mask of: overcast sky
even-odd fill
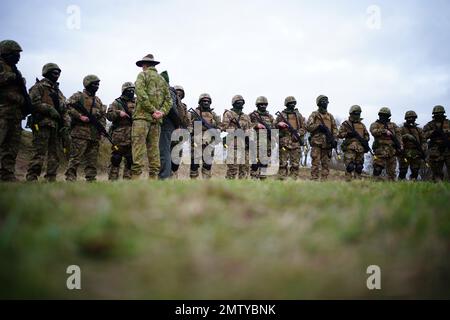
[[[284,98],[291,94],[298,98],[300,111],[307,117],[316,108],[315,99],[321,93],[330,97],[329,109],[337,118],[346,119],[350,105],[359,104],[363,109],[363,116],[367,124],[374,120],[380,107],[389,106],[393,112],[393,121],[400,123],[406,110],[413,109],[419,113],[419,123],[423,125],[430,119],[432,107],[438,103],[448,107],[450,95],[450,62],[448,58],[450,42],[450,1],[443,0],[419,1],[229,1],[136,1],[17,1],[3,0],[0,4],[0,39],[13,39],[19,42],[24,50],[19,66],[30,86],[41,73],[42,65],[53,61],[62,67],[61,88],[66,97],[81,89],[83,76],[93,73],[102,79],[98,95],[107,106],[120,94],[121,84],[126,81],[134,81],[139,71],[134,62],[151,52],[160,63],[158,71],[168,70],[172,85],[181,84],[186,90],[186,102],[190,108],[196,106],[199,94],[206,91],[212,95],[214,109],[221,115],[224,109],[230,108],[232,95],[242,94],[246,100],[245,111],[252,112],[257,95],[266,95],[269,100],[269,111],[273,113],[282,109]]]

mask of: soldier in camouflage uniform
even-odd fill
[[[181,122],[180,125],[179,129],[187,129],[190,125],[190,113],[188,112],[186,104],[182,102],[185,96],[185,92],[183,87],[178,85],[179,86],[174,86],[175,91],[178,98],[178,102],[177,107],[179,117]],[[172,173],[172,178],[178,178],[179,163],[176,163],[172,161],[172,167],[171,165]],[[179,143],[176,141],[172,141],[171,147],[171,151],[172,153],[172,149]],[[181,153],[180,156],[180,160],[182,156],[182,154]]]
[[[0,42],[0,181],[17,181],[15,174],[15,167],[17,154],[21,139],[21,121],[26,115],[23,111],[26,104],[26,100],[21,89],[24,85],[24,80],[21,74],[17,69],[16,65],[20,59],[20,52],[23,50],[17,42],[10,40],[5,40]]]
[[[86,180],[91,182],[96,180],[97,172],[97,161],[101,136],[94,124],[90,122],[89,118],[77,109],[83,107],[104,126],[106,125],[106,117],[105,119],[106,108],[96,94],[99,88],[100,79],[94,75],[88,75],[83,80],[83,85],[85,89],[81,92],[77,92],[70,97],[67,101],[68,112],[71,118],[71,135],[72,143],[68,166],[65,175],[67,181],[76,181],[77,177],[77,170],[82,161],[85,166],[84,170]]]
[[[442,181],[444,178],[444,174],[443,169],[445,164],[447,172],[450,176],[450,121],[446,118],[444,106],[437,105],[433,109],[433,120],[426,124],[423,129],[425,139],[429,140],[429,162],[433,175],[433,181]]]
[[[400,127],[400,131],[404,148],[404,155],[398,159],[399,163],[399,180],[405,180],[409,168],[411,170],[410,179],[413,180],[417,180],[420,168],[422,164],[424,151],[426,147],[426,141],[423,134],[423,131],[415,122],[417,118],[417,114],[413,111],[408,111],[405,115],[406,122]],[[405,158],[408,161],[404,161]]]
[[[212,163],[208,163],[205,158],[204,160],[203,154],[205,149],[209,144],[208,140],[205,136],[205,132],[209,129],[202,125],[202,149],[201,147],[202,155],[196,149],[196,139],[194,129],[195,122],[202,123],[193,113],[190,116],[191,120],[190,132],[191,130],[191,154],[190,177],[191,179],[195,179],[199,177],[199,172],[200,160],[202,163],[202,176],[205,180],[211,178]],[[220,128],[221,124],[220,117],[215,113],[211,107],[212,100],[209,94],[205,93],[199,96],[198,103],[199,105],[195,111],[210,125],[215,128]],[[211,155],[214,156],[214,151]]]
[[[379,119],[370,126],[370,131],[374,138],[375,139],[372,148],[374,153],[373,164],[373,174],[376,179],[381,179],[381,175],[384,168],[390,181],[395,181],[397,160],[396,155],[400,155],[403,154],[403,148],[400,130],[396,124],[390,121],[391,115],[391,110],[385,107],[380,109],[379,114]],[[395,140],[398,140],[399,147],[395,145]]]
[[[262,174],[262,169],[268,168],[268,163],[263,163],[266,161],[261,161],[261,156],[266,157],[270,161],[272,149],[271,137],[265,127],[262,123],[262,121],[271,129],[275,128],[275,119],[267,110],[268,105],[268,101],[266,97],[261,96],[256,99],[255,105],[256,103],[257,110],[254,111],[249,115],[253,126],[253,128],[256,132],[256,155],[257,159],[252,159],[251,158],[252,162],[257,162],[251,164],[250,171],[250,175],[252,179],[258,179],[262,180],[266,179],[266,176]],[[262,155],[263,151],[259,147],[266,145],[266,154]]]
[[[111,129],[111,133],[113,144],[111,158],[111,162],[109,174],[109,180],[117,180],[119,176],[122,159],[126,160],[125,161],[123,172],[123,179],[131,179],[131,167],[133,162],[132,155],[131,134],[132,122],[132,118],[135,107],[135,85],[131,82],[125,82],[122,86],[122,95],[112,103],[107,111],[106,118],[112,122]]]
[[[163,117],[169,112],[172,104],[172,100],[167,82],[157,71],[155,67],[159,62],[154,60],[153,55],[149,54],[135,64],[139,67],[142,67],[143,71],[139,73],[136,82],[136,94],[137,98],[135,111],[133,115],[132,136],[132,152],[133,156],[132,175],[132,179],[137,179],[141,176],[144,162],[145,155],[148,159],[149,173],[149,179],[156,180],[160,171],[160,159],[159,142]]]
[[[298,178],[299,168],[301,156],[301,146],[304,145],[304,136],[306,132],[306,120],[295,107],[297,103],[295,97],[290,96],[285,99],[284,104],[286,108],[281,113],[283,117],[282,118],[279,114],[276,119],[277,126],[280,128],[280,161],[279,178],[284,179],[288,177],[288,161],[290,164],[289,177],[296,179]],[[284,120],[288,121],[292,128],[296,130],[301,140],[299,140],[289,131],[288,124],[284,122]]]
[[[235,130],[241,130],[240,134],[246,134],[253,126],[250,117],[243,112],[243,109],[245,102],[244,98],[240,95],[235,95],[232,99],[232,106],[231,110],[225,110],[223,115],[222,128],[223,131],[229,131],[229,135],[235,133]],[[239,142],[239,138],[234,138],[234,156],[232,160],[233,163],[227,163],[226,179],[235,179],[237,175],[241,179],[247,178],[249,169],[248,160],[248,139],[246,135],[245,141]],[[228,150],[228,154],[233,154],[233,151]],[[239,154],[238,149],[240,150],[241,154]]]
[[[319,172],[322,180],[327,180],[329,173],[329,164],[331,160],[332,153],[332,149],[338,145],[336,140],[338,132],[336,122],[332,114],[327,111],[327,109],[329,102],[328,97],[321,95],[315,100],[319,110],[313,112],[308,119],[306,127],[310,133],[311,145],[311,157],[312,161],[311,176],[311,180],[319,180]],[[330,131],[335,140],[333,145],[328,141],[325,133],[326,131],[325,126]]]
[[[342,123],[339,129],[338,137],[344,140],[341,146],[344,156],[344,161],[346,168],[346,180],[350,182],[353,178],[360,179],[364,166],[364,156],[366,151],[364,146],[358,138],[358,136],[368,142],[370,137],[365,125],[362,122],[361,113],[362,111],[360,106],[355,105],[350,108],[349,114],[350,114],[349,118]]]
[[[59,166],[59,161],[57,149],[60,142],[59,138],[68,136],[70,128],[70,119],[65,106],[65,97],[59,89],[59,83],[56,81],[60,78],[61,69],[55,63],[49,63],[43,66],[42,74],[44,78],[36,83],[30,90],[30,96],[33,107],[32,113],[33,147],[33,153],[26,177],[27,181],[36,181],[41,173],[45,158],[47,158],[47,168],[45,178],[50,182],[56,181],[57,170]],[[64,145],[65,152],[68,152],[68,146]]]

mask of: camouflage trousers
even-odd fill
[[[149,179],[158,179],[158,175],[160,171],[160,155],[159,144],[161,129],[160,123],[154,123],[144,120],[134,120],[132,127],[132,147],[133,163],[131,169],[133,179],[137,179],[142,173],[146,155],[148,160],[149,174]]]
[[[311,170],[311,180],[318,180],[320,175],[322,180],[327,180],[329,173],[329,166],[331,159],[332,149],[317,147],[319,146],[311,146],[311,161],[312,165]]]
[[[21,135],[22,129],[20,120],[0,119],[0,181],[16,181],[15,172],[15,167],[18,151],[21,141]]]
[[[398,179],[402,180],[406,179],[406,176],[409,168],[411,171],[411,173],[409,177],[411,180],[415,180],[418,178],[419,172],[420,169],[423,161],[420,157],[398,157],[399,170],[399,174]]]
[[[299,169],[299,165],[301,157],[301,148],[295,148],[281,147],[280,150],[280,161],[279,174],[279,178],[283,179],[289,176],[294,179],[298,179]],[[288,163],[290,164],[290,168],[288,168]]]
[[[95,181],[97,174],[97,160],[99,152],[99,140],[89,140],[72,137],[71,151],[70,152],[68,167],[65,173],[66,179],[68,181],[76,181],[78,168],[82,162],[84,165],[85,179],[88,181]]]
[[[257,163],[252,163],[250,167],[250,175],[252,179],[258,179],[263,180],[267,178],[267,176],[263,174],[262,173],[262,169],[264,169],[268,168],[268,163],[264,163],[267,161],[261,161],[261,159],[266,158],[270,163],[272,152],[272,150],[271,141],[267,140],[262,140],[261,145],[266,145],[266,151],[263,150],[263,148],[260,148],[259,141],[258,139],[258,143],[256,146],[256,155],[257,159],[253,159]],[[262,153],[266,152],[266,154]]]
[[[446,166],[447,172],[450,177],[450,149],[441,148],[434,146],[429,149],[429,162],[433,175],[433,181],[442,181],[444,178],[444,165]]]
[[[239,159],[240,156],[238,154],[237,148],[235,148],[234,153],[234,159],[229,160],[227,159],[228,162],[233,161],[233,163],[231,163],[227,164],[227,168],[226,177],[228,179],[234,179],[237,177],[240,179],[246,179],[248,175],[250,166],[249,165],[249,151],[245,149],[245,154],[242,154],[243,159]],[[245,163],[240,163],[243,162]]]
[[[348,150],[344,152],[344,163],[346,167],[346,180],[356,179],[360,179],[364,166],[364,153],[362,152],[358,152],[354,150]]]
[[[49,181],[55,181],[59,164],[59,159],[57,151],[59,141],[56,128],[44,126],[36,130],[33,131],[33,151],[32,158],[29,164],[26,177],[27,181],[36,181],[41,174],[46,157],[47,159],[47,165],[45,178]]]
[[[203,157],[203,153],[207,145],[202,145],[201,151],[202,152],[197,154],[196,149],[193,142],[193,138],[190,140],[192,141],[191,146],[191,156],[190,173],[190,177],[191,179],[195,179],[199,177],[199,173],[200,163],[202,163],[202,167],[201,171],[202,173],[202,177],[205,179],[210,179],[212,176],[212,163],[207,163]],[[214,156],[214,152],[213,151],[212,156]]]
[[[118,146],[118,150],[112,148],[110,169],[108,177],[110,181],[118,180],[120,173],[120,166],[123,158],[125,162],[123,170],[123,179],[131,179],[131,169],[133,161],[132,156],[132,145],[122,145]]]
[[[373,174],[376,179],[381,179],[381,174],[383,170],[385,170],[389,180],[394,181],[395,181],[396,177],[396,172],[397,160],[396,156],[383,157],[381,156],[375,156],[377,157],[373,159]]]

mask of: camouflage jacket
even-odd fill
[[[443,132],[445,137],[447,137],[447,141],[450,141],[450,120],[446,119],[442,122],[437,122],[435,119],[426,124],[423,129],[424,138],[429,141],[430,156],[434,157],[440,155],[444,153],[448,156],[450,153],[450,148],[446,148],[446,144],[444,138],[440,135],[438,133],[435,129],[440,128]]]
[[[185,104],[180,100],[178,98],[178,102],[177,107],[179,118],[180,116],[181,124],[182,128],[188,128],[191,122],[190,113],[188,112],[186,104]]]
[[[212,109],[209,111],[201,111],[201,107],[197,107],[196,111],[206,122],[214,127],[218,128],[220,131],[221,125],[221,121],[219,116]],[[201,120],[197,119],[196,115],[192,113],[190,114],[191,122],[189,129],[191,133],[193,133],[194,127],[194,123],[198,121],[199,122],[201,122]],[[204,126],[202,126],[202,131],[206,131],[208,129]]]
[[[96,96],[92,96],[85,90],[82,92],[78,92],[72,95],[67,101],[67,105],[69,114],[71,118],[71,136],[75,138],[83,139],[88,140],[100,140],[100,135],[98,131],[94,125],[89,122],[85,123],[80,120],[81,113],[76,110],[74,106],[77,105],[81,105],[85,107],[89,113],[96,117],[103,126],[107,125],[105,115],[106,106],[103,105],[100,99]],[[95,106],[94,103],[94,98],[95,100]]]
[[[63,94],[59,89],[59,83],[53,83],[49,80],[45,78],[37,82],[30,90],[30,97],[32,104],[33,122],[40,127],[48,126],[53,128],[66,127],[70,127],[70,120],[65,103],[65,98]],[[61,122],[55,119],[50,117],[50,109],[55,109],[60,114]],[[55,105],[55,103],[51,97],[53,96],[59,105]]]
[[[162,112],[167,115],[172,105],[172,98],[169,90],[169,86],[162,76],[158,74],[158,73],[155,67],[150,67],[145,71],[140,72],[135,83],[136,97],[137,95],[136,104],[136,108],[133,116],[133,120],[144,120],[152,122],[162,123],[162,119],[157,120],[153,119],[152,114],[157,110]]]
[[[360,137],[361,137],[367,141],[369,141],[370,137],[369,133],[365,125],[360,121],[354,122],[349,119],[344,121],[341,125],[339,129],[338,138],[344,139],[343,143],[341,144],[341,148],[344,153],[349,150],[354,151],[360,153],[364,153],[364,148],[358,138],[351,136],[352,128],[358,133]]]
[[[242,129],[243,131],[247,131],[253,127],[252,122],[249,116],[244,113],[238,113],[235,111],[231,109],[232,110],[225,110],[225,111],[222,118],[222,123],[221,128],[223,131],[230,130]],[[239,123],[239,126],[236,124]]]
[[[326,138],[326,134],[318,130],[319,126],[323,124],[328,128],[336,140],[338,134],[338,130],[335,119],[331,113],[322,114],[318,111],[314,111],[307,120],[306,129],[311,133],[310,140],[311,138],[310,145],[326,149],[331,147]]]
[[[131,138],[132,118],[135,107],[135,100],[129,100],[125,97],[121,96],[114,101],[109,107],[105,117],[112,122],[111,128],[111,132],[112,138],[114,144],[120,146],[127,146],[131,144]],[[120,117],[120,111],[126,112],[130,118],[124,118]],[[127,111],[125,108],[126,105]]]
[[[19,71],[17,71],[22,79],[17,79],[16,75],[13,68],[0,58],[0,118],[5,119],[11,119],[18,120],[22,119],[22,113],[21,108],[25,103],[25,99],[22,93],[21,89],[21,85],[18,81],[24,81]]]
[[[405,122],[401,128],[400,126],[400,133],[402,137],[402,142],[404,147],[405,155],[409,157],[416,157],[420,156],[420,149],[417,147],[419,146],[424,151],[426,147],[426,141],[424,137],[422,129],[416,125],[409,125]],[[416,143],[413,141],[417,141]],[[418,146],[417,145],[418,142]]]
[[[299,113],[298,109],[294,109],[294,112],[289,111],[286,109],[281,112],[283,116],[296,131],[297,131],[301,138],[301,141],[296,141],[291,133],[288,128],[280,128],[280,145],[284,147],[291,148],[300,148],[300,143],[304,141],[304,136],[306,133],[306,121],[304,117]],[[278,124],[283,121],[281,116],[277,116],[275,122]]]
[[[372,123],[370,127],[370,131],[374,138],[373,149],[375,155],[382,157],[390,157],[395,156],[397,152],[393,138],[388,136],[386,127],[395,135],[399,142],[401,147],[403,147],[401,134],[399,129],[397,125],[392,122],[388,122],[386,125],[377,120],[376,122]]]

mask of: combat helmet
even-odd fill
[[[432,114],[434,115],[435,114],[445,114],[446,112],[444,107],[440,105],[438,105],[434,107],[433,110]]]
[[[44,76],[50,72],[50,71],[55,70],[59,70],[61,73],[61,70],[57,64],[53,63],[48,63],[44,65],[42,71],[42,76]]]
[[[409,118],[417,118],[417,115],[415,111],[407,111],[405,114],[405,120]]]
[[[207,93],[204,93],[200,95],[198,101],[199,104],[203,99],[208,99],[210,102],[211,104],[212,102],[211,96]]]
[[[262,104],[268,104],[268,102],[267,98],[263,96],[258,96],[260,97],[257,97],[255,104],[257,105]]]
[[[4,40],[0,42],[0,53],[1,55],[14,53],[15,52],[21,52],[23,51],[21,47],[16,41],[12,40]]]
[[[245,104],[245,101],[242,95],[235,95],[232,99],[232,105],[233,105],[238,101],[243,101]]]
[[[290,103],[297,102],[295,98],[296,97],[290,96],[289,96],[285,98],[284,105],[286,106]]]
[[[386,115],[390,117],[391,115],[391,110],[389,108],[385,107],[384,107],[380,109],[378,115]]]
[[[355,105],[351,106],[351,107],[349,111],[349,114],[351,114],[355,113],[360,114],[362,111],[361,107],[358,105]]]
[[[91,84],[95,82],[100,81],[100,79],[95,75],[87,75],[83,80],[83,86],[86,88]]]
[[[134,89],[135,89],[135,85],[131,82],[125,82],[122,86],[121,88],[122,92],[122,93],[126,90],[131,88]]]

